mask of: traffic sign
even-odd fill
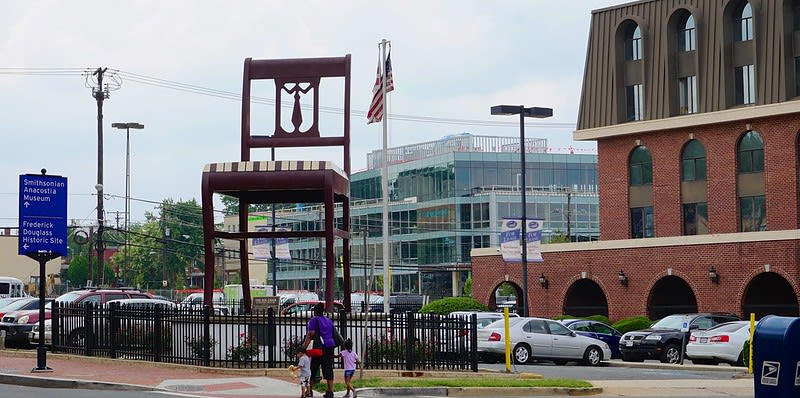
[[[19,200],[19,255],[41,254],[67,256],[67,178],[59,176],[39,175],[26,174],[28,175],[20,175]]]

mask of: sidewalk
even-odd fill
[[[299,396],[299,388],[282,368],[269,371],[276,374],[266,378],[266,369],[213,369],[184,365],[164,364],[140,361],[87,357],[48,353],[46,360],[47,366],[53,371],[43,372],[31,372],[37,365],[36,351],[22,351],[0,349],[0,383],[44,387],[142,391],[161,390],[186,393],[193,395],[209,397],[232,397],[247,398],[256,397],[293,398]]]
[[[158,390],[184,393],[188,396],[226,398],[289,398],[299,396],[299,387],[292,380],[285,369],[221,369],[120,359],[111,359],[48,353],[46,364],[53,371],[43,372],[31,372],[37,365],[36,351],[0,349],[0,384],[24,385],[38,387],[144,391]],[[359,389],[359,396],[372,397],[393,394],[443,396],[466,395],[500,396],[505,395],[554,395],[649,396],[663,396],[666,390],[672,396],[685,396],[709,394],[716,396],[752,396],[754,382],[751,377],[731,380],[641,380],[589,381],[597,388],[579,391],[563,389],[537,389],[529,391],[524,388],[468,389],[458,388],[406,389],[402,391],[387,389]],[[371,372],[385,377],[398,376],[403,372],[377,372]],[[498,373],[480,372],[482,376],[501,377]],[[652,367],[667,367],[676,365],[651,364]],[[342,397],[345,392],[336,392],[335,397]],[[444,376],[456,375],[443,372]]]

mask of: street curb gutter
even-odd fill
[[[357,392],[364,392],[370,395],[385,396],[411,396],[415,395],[436,396],[450,396],[454,397],[471,396],[484,396],[488,397],[505,396],[548,396],[552,395],[585,396],[594,395],[602,393],[604,389],[595,387],[587,388],[545,387],[422,387],[408,388],[404,387],[392,388],[384,387],[386,388],[359,388]]]
[[[95,381],[90,381],[40,377],[15,375],[4,374],[0,374],[0,384],[20,385],[21,386],[45,388],[80,389],[97,390],[130,391],[161,391],[161,389],[149,386],[130,384]]]

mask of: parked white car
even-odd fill
[[[702,331],[697,331],[692,333],[687,346],[686,354],[694,364],[717,364],[720,362],[726,362],[734,366],[744,366],[743,349],[743,345],[750,337],[750,321],[734,321],[720,324],[712,328]]]
[[[611,358],[611,350],[605,342],[577,334],[556,321],[548,319],[529,317],[509,318],[509,324],[511,355],[514,361],[519,364],[525,364],[534,359],[546,359],[561,365],[571,361],[580,361],[588,365],[595,366]],[[499,320],[478,330],[478,354],[498,356],[505,354],[505,339],[504,320]]]
[[[44,336],[44,345],[48,346],[52,345],[52,324],[51,319],[46,319],[44,322],[45,331]],[[29,339],[30,343],[34,345],[38,345],[39,339],[39,323],[33,325],[32,330],[29,334]]]

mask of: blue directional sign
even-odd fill
[[[19,255],[45,254],[67,256],[67,178],[58,176],[38,175],[20,175],[19,200]]]

